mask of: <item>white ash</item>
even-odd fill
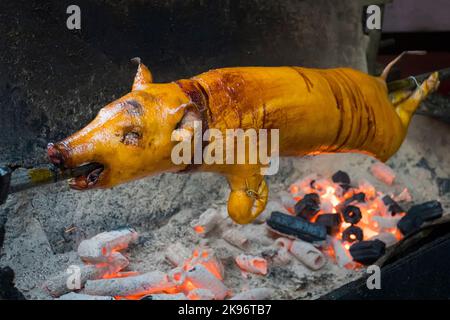
[[[192,221],[191,225],[197,233],[201,236],[205,236],[217,226],[223,219],[223,217],[219,211],[213,208],[209,208],[199,216],[199,218]]]
[[[82,241],[78,247],[78,254],[82,260],[91,263],[96,263],[107,262],[113,251],[114,250],[121,250],[127,248],[130,244],[135,243],[138,239],[138,235],[136,231],[130,228],[123,228],[121,229],[100,233],[89,239]]]
[[[58,298],[57,300],[114,300],[114,298],[110,296],[99,296],[70,292]]]
[[[197,288],[198,289],[191,290],[187,296],[188,299],[193,300],[211,300],[215,299],[215,295],[214,294],[211,290],[207,289]]]
[[[140,275],[120,278],[103,279],[95,280],[88,280],[85,285],[84,289],[84,293],[92,295],[109,296],[128,296],[137,294],[142,292],[153,293],[160,293],[167,289],[174,287],[174,284],[169,281],[166,274],[160,271],[154,271],[146,273]]]
[[[296,240],[291,243],[289,248],[289,252],[296,258],[306,266],[313,270],[318,270],[325,266],[327,260],[322,252],[310,243],[300,240]]]
[[[329,238],[332,240],[329,240],[332,245],[336,257],[336,261],[338,265],[338,266],[342,268],[349,265],[353,263],[353,260],[351,256],[347,250],[345,250],[344,246],[341,241],[333,237],[334,238]]]
[[[379,240],[385,243],[387,248],[395,244],[397,241],[396,237],[391,233],[389,232],[382,232],[377,235],[376,235],[369,239],[372,240]]]
[[[191,256],[192,252],[182,244],[179,242],[174,243],[168,246],[165,252],[165,257],[170,263],[176,267],[182,265],[184,261],[185,261]]]
[[[389,229],[396,228],[398,222],[402,217],[401,215],[397,215],[397,216],[390,217],[382,216],[374,216],[373,215],[372,220],[378,223],[378,227],[383,230],[384,229]]]
[[[145,297],[145,299],[150,300],[186,300],[189,298],[183,293],[177,293],[173,294],[152,294]]]
[[[229,243],[230,244],[240,249],[245,250],[248,245],[248,239],[239,229],[235,229],[231,228],[230,229],[225,231],[222,235],[223,239]]]
[[[370,170],[374,177],[388,185],[392,185],[394,182],[396,176],[394,171],[387,165],[381,162],[376,162],[371,166]]]
[[[100,266],[83,264],[70,266],[68,270],[63,270],[58,274],[46,280],[43,286],[53,297],[58,297],[73,290],[82,288],[88,280],[92,280],[99,279],[109,274],[116,273],[126,267],[129,263],[127,259],[121,254],[115,251],[111,256],[109,264],[104,264]],[[75,272],[79,272],[79,283],[71,285],[69,283],[71,275]],[[80,287],[76,289],[75,285]]]
[[[250,273],[261,275],[266,275],[268,271],[268,265],[267,260],[261,257],[243,254],[241,254],[237,256],[235,260],[240,269],[245,272]]]
[[[195,266],[191,269],[185,272],[186,280],[191,282],[196,288],[208,290],[214,295],[214,299],[219,300],[223,299],[229,295],[230,291],[223,283],[223,282],[216,277],[207,270],[203,265],[200,264]]]
[[[253,289],[247,290],[237,294],[230,299],[231,300],[269,300],[273,297],[274,291],[270,289],[264,288],[257,288]]]

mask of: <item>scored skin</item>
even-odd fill
[[[238,223],[250,223],[264,210],[269,191],[260,170],[260,166],[248,164],[174,165],[171,159],[171,150],[178,143],[171,140],[172,132],[178,128],[192,130],[190,119],[194,118],[202,122],[203,131],[213,128],[221,130],[224,135],[226,129],[269,129],[269,138],[271,129],[279,129],[279,156],[300,156],[310,154],[345,152],[356,152],[368,154],[385,161],[397,151],[405,137],[411,116],[417,106],[438,84],[436,73],[431,77],[409,98],[395,106],[389,101],[385,80],[350,69],[342,68],[325,70],[294,67],[251,67],[216,69],[189,79],[166,84],[153,84],[151,73],[143,64],[139,65],[132,92],[106,106],[88,126],[55,145],[64,155],[66,167],[75,167],[87,162],[99,162],[105,165],[105,169],[95,187],[108,188],[120,183],[164,172],[210,171],[220,173],[227,177],[231,190],[228,202],[228,211],[231,218]],[[132,130],[138,137],[136,144],[124,144],[124,136]]]
[[[211,127],[223,130],[233,128],[280,129],[280,156],[296,156],[308,154],[335,152],[363,152],[385,161],[398,149],[407,133],[388,97],[386,84],[380,79],[351,69],[345,68],[322,70],[292,67],[244,67],[213,70],[193,78],[200,83],[209,96],[208,122]]]
[[[236,128],[249,129],[280,129],[280,156],[300,156],[310,154],[341,152],[357,152],[369,154],[383,161],[387,159],[398,149],[406,134],[406,130],[388,98],[386,83],[382,80],[354,70],[345,68],[322,70],[293,67],[278,67],[272,68],[253,67],[212,70],[193,78],[202,88],[207,97],[207,120],[209,127],[220,129],[224,135],[226,129]],[[249,223],[264,209],[267,196],[267,187],[259,172],[259,166],[244,166],[214,165],[202,166],[201,170],[220,172],[227,176],[231,189],[228,208],[231,218],[240,223]]]

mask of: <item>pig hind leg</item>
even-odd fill
[[[439,82],[438,73],[434,72],[408,97],[402,101],[396,104],[396,111],[400,118],[404,126],[407,127],[410,121],[413,114],[420,104],[427,96],[438,88]]]

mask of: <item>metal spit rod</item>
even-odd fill
[[[9,167],[0,167],[0,204],[3,204],[6,200],[8,195],[28,189],[39,186],[69,179],[73,177],[77,177],[82,175],[86,175],[95,169],[100,165],[96,163],[91,163],[72,169],[60,169],[51,164],[30,168],[19,168],[13,169]]]

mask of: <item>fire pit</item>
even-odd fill
[[[281,190],[272,198],[263,214],[251,225],[237,225],[228,217],[225,206],[216,205],[198,214],[192,210],[184,210],[172,218],[162,227],[151,233],[144,231],[140,234],[131,227],[101,233],[78,244],[76,262],[54,274],[32,291],[37,294],[64,300],[121,300],[125,299],[166,300],[256,299],[291,298],[294,292],[297,298],[315,298],[365,274],[366,267],[382,260],[408,237],[442,218],[444,210],[441,203],[436,200],[416,204],[409,189],[389,166],[369,160],[367,170],[358,182],[348,171],[339,170],[328,176],[316,173],[294,180],[285,190]]]
[[[12,240],[14,219],[8,223],[4,258],[11,262],[16,274],[16,285],[29,298],[86,299],[230,299],[243,297],[251,299],[317,298],[351,281],[365,276],[367,266],[389,257],[397,247],[418,230],[446,218],[448,194],[439,195],[435,176],[422,166],[419,155],[414,156],[419,160],[411,164],[408,157],[408,143],[406,148],[398,154],[390,167],[362,155],[317,156],[304,159],[288,160],[294,168],[284,181],[274,181],[276,187],[265,211],[253,224],[237,225],[227,216],[225,203],[219,201],[205,210],[183,209],[157,229],[147,230],[137,225],[80,237],[73,251],[55,255],[49,252],[49,247],[38,224],[32,222],[33,228],[27,227],[27,234]],[[35,254],[47,257],[46,273],[41,273],[30,288],[23,259]],[[408,142],[416,144],[427,137],[416,137],[416,130],[412,130]],[[67,236],[79,234],[75,225],[65,230]],[[417,129],[430,120],[416,119]],[[39,240],[35,243],[21,241],[31,236]],[[420,179],[411,179],[411,171],[416,176],[427,177]]]

